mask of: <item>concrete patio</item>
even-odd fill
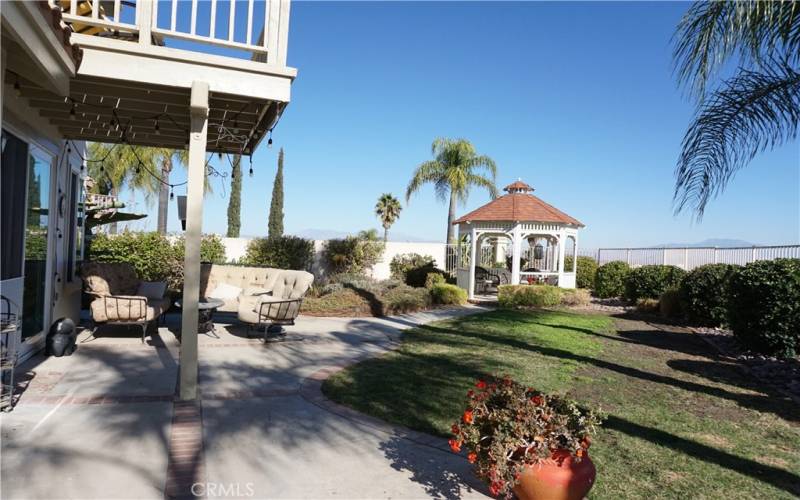
[[[483,310],[474,307],[446,309],[389,318],[323,318],[301,317],[283,342],[265,343],[259,338],[246,338],[246,328],[223,315],[218,316],[217,338],[200,334],[200,403],[196,404],[176,401],[179,344],[174,333],[179,330],[180,316],[170,315],[165,326],[143,346],[134,331],[111,329],[99,332],[99,338],[82,343],[73,356],[60,358],[35,357],[21,368],[22,390],[14,412],[2,415],[2,498],[251,498],[418,498],[429,497],[462,498],[483,497],[481,484],[471,476],[469,463],[449,451],[445,440],[389,425],[330,402],[320,392],[321,382],[337,369],[392,348],[406,327]]]

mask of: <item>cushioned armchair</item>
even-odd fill
[[[313,282],[313,274],[303,271],[282,270],[277,276],[270,290],[254,287],[245,290],[239,298],[238,318],[242,322],[260,327],[265,327],[265,339],[268,333],[281,333],[283,325],[292,325],[299,314],[303,298]]]
[[[160,318],[170,305],[170,299],[164,296],[166,291],[166,284],[161,282],[142,282],[131,265],[126,263],[111,263],[87,262],[82,265],[81,276],[85,286],[85,292],[93,298],[89,308],[94,325],[92,336],[101,324],[124,325],[138,325],[142,330],[142,343],[146,337],[149,323]]]

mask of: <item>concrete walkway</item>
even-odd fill
[[[404,329],[432,321],[483,311],[477,307],[446,309],[389,318],[300,318],[284,342],[264,344],[260,339],[247,339],[246,329],[221,314],[217,330],[219,338],[200,335],[200,404],[174,402],[179,346],[173,333],[179,328],[179,316],[172,316],[156,337],[143,346],[134,332],[111,330],[82,345],[72,357],[32,359],[24,368],[23,391],[13,412],[2,415],[2,498],[10,498],[232,498],[424,498],[428,497],[461,498],[481,497],[482,486],[471,476],[469,463],[449,451],[444,440],[386,424],[330,402],[320,392],[321,382],[336,370],[365,358],[378,355],[395,346]]]

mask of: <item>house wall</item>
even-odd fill
[[[374,279],[388,279],[390,275],[389,264],[394,256],[406,253],[417,253],[423,255],[428,255],[434,258],[439,268],[444,268],[445,262],[445,251],[446,245],[442,243],[414,242],[396,242],[388,241],[381,260],[375,265],[370,274]],[[226,248],[226,256],[229,261],[237,261],[245,256],[247,245],[252,238],[221,238]],[[314,260],[312,271],[318,276],[324,274],[323,253],[326,241],[317,239],[314,243],[315,249]]]

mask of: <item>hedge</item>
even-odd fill
[[[431,286],[430,289],[431,300],[436,304],[447,305],[463,305],[468,301],[467,291],[455,285],[443,283],[439,283]]]
[[[245,257],[242,259],[242,263],[247,265],[296,270],[310,270],[313,262],[314,250],[314,241],[299,237],[285,235],[269,238],[258,238],[251,240],[248,244]]]
[[[601,298],[619,297],[623,295],[625,290],[625,280],[630,270],[629,265],[622,261],[613,261],[600,266],[595,273],[595,279],[593,291],[595,295]]]
[[[687,274],[684,270],[676,266],[668,265],[645,265],[631,270],[627,275],[625,279],[625,297],[632,302],[642,298],[659,299],[663,293],[670,289],[679,287],[682,279]]]
[[[728,317],[734,336],[746,347],[764,354],[785,357],[795,356],[800,346],[800,259],[777,259],[770,261],[756,261],[736,270],[732,275],[729,282]]]
[[[562,297],[562,290],[556,286],[548,285],[500,285],[498,288],[498,302],[500,306],[504,308],[525,307],[548,307],[560,305]]]
[[[362,232],[357,236],[349,236],[345,238],[328,240],[323,251],[323,257],[328,270],[332,273],[354,273],[361,274],[375,265],[380,259],[384,250],[384,242],[374,239],[371,232]]]
[[[694,269],[687,274],[680,285],[680,296],[683,308],[689,320],[693,323],[705,326],[718,326],[727,323],[727,316],[729,289],[729,283],[732,276],[739,266],[724,264],[708,264]]]
[[[434,258],[428,255],[422,255],[415,253],[395,255],[390,262],[390,267],[391,277],[401,281],[410,286],[421,287],[425,285],[428,274],[439,271],[436,267],[436,262]]]

